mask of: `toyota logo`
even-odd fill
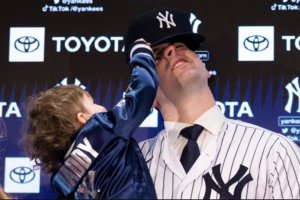
[[[20,167],[13,169],[10,173],[10,177],[12,181],[16,183],[25,184],[31,182],[35,177],[35,172],[29,168],[27,167]]]
[[[39,47],[39,42],[36,38],[28,36],[25,36],[20,38],[15,41],[15,48],[19,51],[25,53],[30,53],[36,51]]]
[[[248,50],[254,52],[260,52],[266,50],[269,46],[269,40],[266,38],[262,36],[257,35],[253,35],[245,39],[244,43],[244,47]]]

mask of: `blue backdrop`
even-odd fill
[[[54,198],[55,196],[49,184],[49,176],[38,171],[32,171],[23,149],[22,138],[22,124],[25,116],[24,105],[27,97],[60,84],[77,84],[87,89],[98,103],[109,109],[121,99],[129,81],[130,74],[125,62],[123,37],[127,27],[133,17],[143,12],[159,6],[179,7],[189,13],[194,31],[205,35],[208,39],[196,52],[212,75],[209,84],[219,107],[225,113],[226,117],[246,121],[285,135],[300,146],[300,93],[299,80],[300,30],[298,25],[300,18],[300,2],[296,0],[228,1],[221,0],[209,1],[195,0],[177,1],[158,0],[146,1],[128,0],[124,1],[106,0],[30,0],[17,1],[10,0],[1,4],[0,11],[1,28],[0,33],[0,132],[0,185],[13,196],[19,198]],[[155,109],[133,136],[139,141],[154,137],[164,128],[163,119]]]

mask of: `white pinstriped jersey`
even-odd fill
[[[285,137],[254,125],[234,120],[224,118],[224,122],[216,135],[211,139],[190,171],[186,174],[172,146],[169,142],[168,135],[166,130],[161,131],[157,137],[140,143],[140,147],[147,163],[150,173],[154,182],[158,199],[204,199],[236,198],[249,199],[300,199],[300,151],[297,145]]]

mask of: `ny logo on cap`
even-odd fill
[[[160,24],[160,28],[162,29],[163,27],[163,23],[164,21],[167,25],[167,28],[171,28],[171,25],[175,27],[176,27],[176,25],[173,20],[173,14],[170,14],[170,22],[168,19],[169,13],[170,12],[166,11],[166,16],[163,16],[163,13],[162,15],[160,11],[158,15],[156,18],[159,20]]]

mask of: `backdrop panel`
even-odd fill
[[[49,184],[49,176],[30,169],[30,163],[24,152],[22,144],[22,125],[24,118],[24,102],[27,97],[48,89],[58,84],[76,84],[82,86],[94,96],[95,102],[103,105],[109,109],[120,100],[129,82],[130,74],[125,62],[123,37],[132,18],[145,11],[162,6],[181,8],[191,15],[191,21],[194,31],[205,35],[208,39],[196,52],[213,76],[209,81],[210,87],[218,104],[227,117],[253,123],[271,130],[285,135],[300,145],[300,88],[299,84],[300,28],[298,24],[300,20],[299,0],[273,0],[231,1],[217,0],[213,1],[195,0],[176,1],[158,0],[147,1],[129,0],[118,1],[114,0],[25,0],[21,1],[11,0],[2,2],[0,9],[0,20],[1,24],[0,35],[0,121],[6,128],[6,137],[0,137],[0,183],[6,191],[19,198],[54,198],[55,196]],[[154,137],[164,128],[162,116],[154,110],[133,136],[139,141]]]

